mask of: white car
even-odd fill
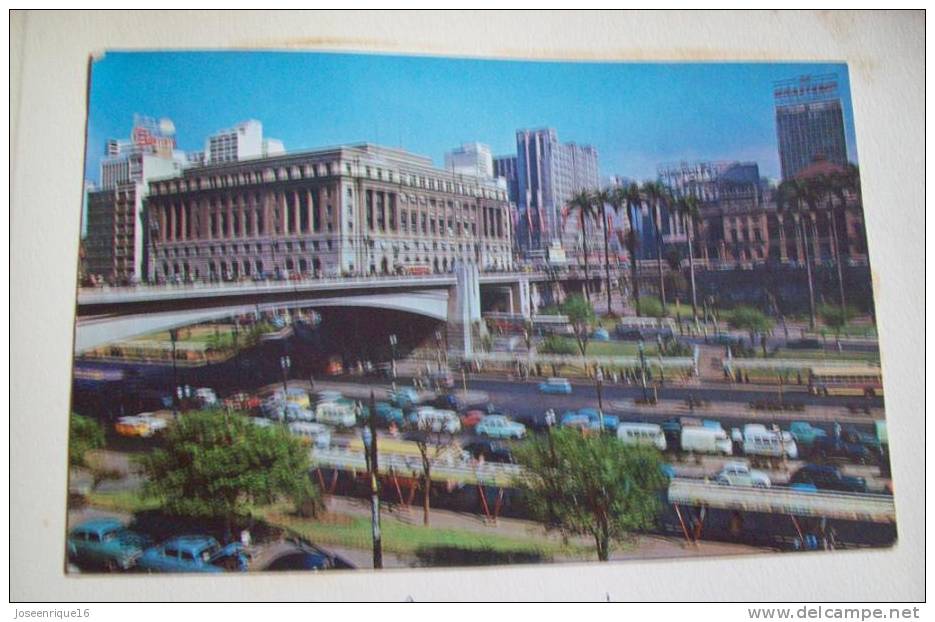
[[[739,462],[729,462],[724,465],[722,469],[718,474],[716,479],[719,484],[733,486],[744,486],[762,488],[768,488],[772,485],[769,476],[762,471],[751,469],[747,464]]]
[[[461,422],[457,415],[454,411],[436,409],[432,407],[422,407],[417,410],[414,417],[414,421],[418,429],[423,430],[428,430],[434,432],[443,432],[454,434],[461,431]]]

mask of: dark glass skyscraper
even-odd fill
[[[787,180],[812,163],[816,157],[822,157],[828,161],[844,167],[847,163],[847,155],[842,104],[838,94],[837,74],[807,75],[775,83],[774,88],[777,130],[782,178]]]

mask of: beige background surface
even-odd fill
[[[12,297],[11,320],[11,596],[12,600],[381,599],[587,599],[658,600],[914,600],[923,598],[924,486],[923,272],[924,268],[924,21],[921,13],[389,13],[52,13],[14,13],[11,48]],[[831,60],[849,63],[869,241],[879,319],[900,539],[893,550],[801,555],[765,555],[752,558],[457,570],[369,572],[342,574],[202,578],[66,578],[63,573],[66,438],[89,55],[111,48],[218,48],[337,49],[474,56],[623,60]],[[242,97],[250,97],[250,76],[244,76]]]

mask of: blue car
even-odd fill
[[[137,565],[140,570],[151,572],[223,572],[227,570],[247,570],[248,557],[241,543],[235,542],[222,547],[215,538],[208,536],[181,536],[169,540],[157,546],[147,549],[139,559]]]
[[[595,428],[600,420],[600,411],[593,408],[583,408],[578,411],[578,415],[586,415]],[[608,430],[615,431],[619,425],[619,417],[613,415],[603,414],[603,429]]]
[[[392,405],[401,408],[414,405],[419,403],[420,399],[418,392],[414,388],[408,387],[401,387],[392,395],[390,400]]]
[[[118,520],[113,518],[101,518],[87,521],[73,528],[67,538],[68,557],[77,564],[85,564],[106,569],[110,571],[126,570],[134,566],[143,553],[144,548],[150,544],[145,537],[130,531]]]
[[[386,402],[377,402],[375,405],[375,411],[378,421],[386,425],[394,424],[401,425],[404,423],[404,415],[402,409],[394,406]]]
[[[546,381],[539,384],[539,391],[543,393],[556,394],[572,394],[572,388],[570,383],[567,379],[561,378],[548,378]]]
[[[591,429],[596,430],[597,428],[597,420],[592,421],[587,415],[576,411],[566,411],[562,416],[560,420],[560,426],[567,428]]]
[[[610,341],[610,337],[609,333],[606,329],[602,328],[596,328],[591,335],[591,339],[595,341],[601,342],[605,342]]]

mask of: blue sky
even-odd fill
[[[425,155],[442,165],[444,152],[464,142],[478,141],[489,144],[495,154],[514,153],[517,128],[556,127],[560,140],[591,144],[598,149],[601,175],[617,174],[638,179],[654,178],[658,163],[685,160],[752,160],[758,162],[763,176],[780,177],[772,94],[772,82],[806,73],[837,72],[844,106],[849,159],[858,161],[847,68],[844,64],[717,63],[687,64],[497,61],[475,59],[294,52],[110,52],[92,65],[86,178],[99,180],[99,162],[106,138],[128,138],[134,113],[174,120],[180,150],[202,149],[206,135],[252,117],[263,122],[265,135],[283,140],[288,151],[367,141],[404,148]]]

